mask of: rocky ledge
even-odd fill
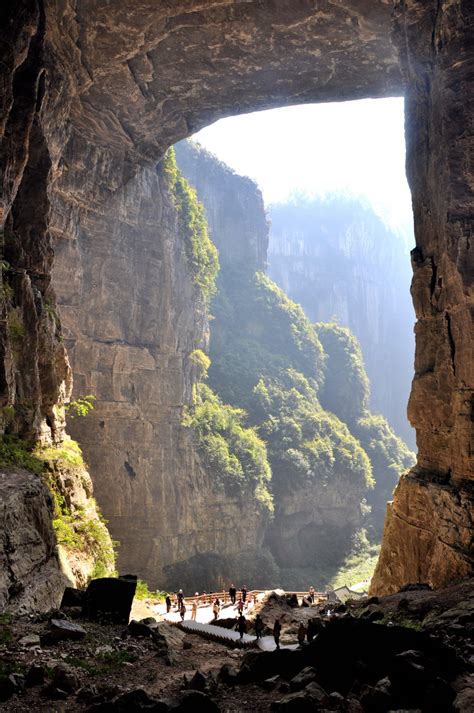
[[[77,620],[79,610],[75,606],[39,618],[21,617],[2,622],[0,696],[14,713],[26,710],[50,710],[59,701],[66,701],[67,711],[119,711],[245,711],[250,700],[255,711],[335,711],[355,713],[409,710],[422,712],[465,713],[472,710],[474,699],[474,664],[472,638],[474,623],[474,579],[442,590],[432,591],[425,585],[414,585],[394,595],[341,604],[295,608],[283,593],[269,592],[258,607],[269,632],[277,616],[282,623],[282,650],[243,651],[181,632],[174,626],[149,618],[124,625]],[[310,623],[316,635],[299,647],[288,648],[300,623]]]

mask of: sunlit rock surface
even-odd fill
[[[41,339],[38,291],[54,307],[54,295],[50,289],[53,241],[67,243],[69,272],[60,279],[75,295],[82,320],[92,322],[99,316],[89,314],[77,295],[111,290],[103,316],[107,338],[118,342],[132,330],[137,315],[116,296],[134,290],[151,264],[148,250],[130,262],[131,283],[117,283],[121,273],[107,274],[108,254],[120,254],[120,241],[133,241],[152,228],[140,219],[133,230],[140,199],[132,178],[140,184],[166,147],[220,116],[290,103],[384,96],[403,92],[396,49],[400,51],[407,101],[408,170],[413,194],[417,246],[413,294],[418,317],[416,375],[409,413],[417,432],[421,467],[449,478],[454,491],[472,477],[472,224],[471,169],[468,159],[472,144],[469,97],[473,87],[468,58],[473,9],[469,0],[429,4],[415,0],[396,4],[394,41],[390,42],[392,2],[344,1],[316,5],[308,0],[295,3],[179,2],[158,6],[151,0],[130,4],[120,0],[106,6],[93,0],[45,4],[45,13],[32,1],[22,0],[2,7],[5,43],[0,80],[3,193],[1,219],[12,238],[8,261],[15,271],[7,278],[14,291],[13,306],[2,301],[0,388],[5,406],[19,393],[24,406],[13,429],[26,436],[60,439],[64,427],[54,408],[68,391],[68,366],[59,331],[49,330],[47,339]],[[124,483],[140,507],[122,513],[128,527],[157,518],[149,490],[139,491],[131,480],[113,481],[117,491]],[[178,338],[172,337],[173,354],[166,357],[177,371],[157,388],[169,391],[168,403],[181,408],[183,378],[176,353]],[[15,367],[4,313],[12,306],[20,308],[25,332]],[[170,449],[153,472],[153,488],[169,495],[160,482],[179,450],[170,424],[165,440]],[[173,490],[191,499],[195,491],[191,465],[184,456],[185,467],[173,481]],[[173,512],[174,498],[163,505],[175,539],[166,539],[165,550],[186,546],[177,534],[182,511]],[[116,446],[115,461],[135,471],[136,461],[126,458],[135,437],[133,428]],[[99,387],[98,344],[87,345],[96,355],[82,370]],[[81,250],[86,255],[95,241],[104,272],[78,256]],[[147,529],[133,553],[141,553],[155,531]],[[427,517],[422,525],[438,539],[437,523]],[[139,431],[147,427],[139,419],[131,421],[128,405],[125,420]],[[113,418],[119,418],[121,398],[113,397]],[[150,346],[150,371],[161,365]],[[157,229],[157,258],[159,262],[164,239]],[[93,466],[93,477],[99,489],[103,471]],[[104,465],[112,452],[107,443],[100,458]],[[461,544],[453,527],[453,550]],[[144,554],[151,564],[146,573],[155,569],[156,560]],[[181,319],[191,320],[187,302]],[[169,266],[163,267],[168,283],[172,278]],[[402,563],[398,584],[406,580]],[[406,528],[398,537],[414,537]],[[104,430],[111,410],[104,410]],[[384,548],[393,553],[388,535]],[[130,384],[127,404],[133,400]],[[170,287],[158,285],[165,295]]]

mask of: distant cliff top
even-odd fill
[[[190,141],[183,141],[175,146],[177,164],[189,182],[196,190],[205,207],[210,235],[218,249],[221,266],[242,264],[252,271],[265,269],[266,265],[269,236],[269,226],[265,216],[265,211],[261,191],[250,178],[239,175],[209,152],[198,144]]]

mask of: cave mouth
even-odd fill
[[[360,342],[371,385],[370,407],[386,416],[399,435],[416,451],[415,434],[406,414],[412,379],[415,347],[413,329],[415,318],[410,292],[411,276],[410,252],[415,245],[411,194],[405,171],[404,98],[397,97],[287,106],[224,118],[194,134],[191,139],[198,142],[239,174],[253,179],[261,191],[270,226],[267,273],[296,303],[301,304],[312,322],[336,320],[353,331]],[[283,262],[299,258],[299,270],[310,257],[308,243],[320,241],[322,232],[326,234],[326,246],[329,251],[342,231],[352,232],[351,242],[360,242],[360,251],[386,249],[385,260],[370,274],[346,278],[348,294],[338,300],[337,285],[342,281],[338,269],[325,280],[316,274],[313,278],[314,293],[310,298],[300,284],[290,286]],[[370,313],[370,293],[366,292],[364,305],[357,298],[358,282],[379,283],[392,312],[398,312],[399,318],[383,326],[384,311]],[[364,244],[364,228],[356,223],[376,220],[367,230],[380,233],[379,242]],[[305,230],[305,212],[307,221],[321,214],[320,222],[301,244],[297,233]],[[354,246],[346,245],[338,256],[341,260],[353,258]],[[332,292],[331,303],[322,306],[326,292]],[[296,253],[285,243],[288,238],[295,243]],[[291,215],[285,215],[284,206],[294,206]],[[365,311],[365,320],[358,318],[358,311]],[[392,259],[397,262],[396,270],[390,270]],[[387,401],[396,401],[396,405],[387,408]]]
[[[260,586],[280,585],[290,589],[303,589],[310,580],[319,589],[337,581],[339,573],[349,585],[371,577],[381,540],[386,506],[400,475],[415,463],[403,439],[414,449],[414,437],[405,415],[413,369],[413,311],[409,291],[411,275],[409,252],[413,238],[411,203],[404,171],[403,99],[390,99],[276,109],[221,120],[175,147],[177,163],[204,206],[210,234],[219,251],[218,297],[211,303],[209,385],[226,404],[246,410],[248,422],[266,440],[275,479],[272,483],[276,519],[265,535],[264,546],[280,570],[278,582],[268,561],[263,566],[270,578]],[[276,358],[311,380],[312,373],[285,352],[288,324],[279,320],[275,311],[259,309],[273,285],[282,291],[280,299],[293,301],[304,308],[304,319],[314,326],[326,354],[326,376],[318,391],[307,390],[307,408],[322,407],[346,427],[366,454],[376,483],[373,493],[356,488],[347,496],[336,492],[352,467],[338,462],[331,475],[316,457],[306,471],[313,478],[321,477],[320,490],[313,483],[302,500],[289,494],[291,478],[297,478],[295,451],[303,462],[307,446],[288,433],[279,433],[290,445],[279,448],[251,397],[249,382],[279,383],[281,399],[287,385],[268,365]],[[308,430],[308,419],[297,413],[290,428]],[[257,286],[251,271],[267,273],[270,283]],[[251,353],[264,355],[265,368],[256,369]],[[397,195],[384,203],[382,194],[398,183]],[[246,373],[241,379],[229,353],[234,353]],[[239,303],[240,314],[229,317],[229,305]],[[267,333],[272,330],[280,333],[281,344]],[[283,408],[271,418],[284,422]],[[316,431],[311,437],[323,444],[324,436]],[[265,211],[270,224],[267,256],[268,226],[263,227]],[[263,220],[257,225],[256,214],[260,211]],[[329,440],[338,438],[335,427]]]

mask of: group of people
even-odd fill
[[[209,595],[205,592],[200,595],[196,591],[191,604],[191,620],[196,620],[197,612],[199,603],[206,604],[212,604],[212,609],[215,621],[218,617],[222,606],[222,603],[218,596]],[[231,604],[237,607],[239,615],[243,613],[244,609],[248,609],[253,603],[249,597],[246,584],[239,590],[239,598],[237,602],[237,590],[233,583],[231,584],[228,591]],[[174,594],[174,604],[176,609],[179,613],[182,620],[184,620],[188,610],[183,591],[184,590],[180,589]],[[166,613],[169,614],[173,606],[172,596],[168,594],[165,599],[166,609]]]
[[[244,615],[244,609],[248,609],[250,602],[246,584],[239,591],[239,597],[237,601],[238,591],[234,584],[230,584],[228,592],[231,604],[237,607],[238,613],[235,629],[239,632],[241,641],[247,630],[247,621]],[[214,621],[218,619],[222,604],[218,596],[204,594],[200,595],[196,592],[191,604],[191,620],[196,620],[199,599],[202,599],[204,604],[211,603]],[[306,638],[310,641],[316,633],[312,631],[311,619],[306,629],[304,623],[299,624],[297,635],[298,643],[302,646]],[[175,605],[183,621],[187,612],[187,608],[183,590],[179,589],[175,595]],[[260,614],[256,614],[253,627],[257,641],[262,638],[265,626]],[[280,617],[275,620],[272,631],[276,649],[280,649],[280,639],[282,626]],[[315,588],[311,586],[308,591],[307,599],[313,604],[315,600]],[[167,615],[171,610],[173,604],[170,594],[165,598]]]
[[[265,625],[259,613],[257,614],[253,626],[256,638],[258,640],[262,638],[265,627]],[[247,631],[247,622],[242,612],[240,612],[237,621],[235,629],[239,632],[241,641],[244,635]],[[277,649],[280,649],[281,621],[281,617],[276,619],[273,628],[273,636]]]

